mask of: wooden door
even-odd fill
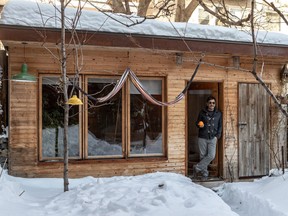
[[[239,116],[238,122],[239,146],[239,177],[249,177],[267,175],[269,171],[269,147],[270,143],[269,130],[269,124],[270,120],[269,109],[270,105],[268,93],[265,90],[260,84],[254,84],[241,83],[239,86],[238,108]]]

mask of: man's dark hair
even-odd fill
[[[211,100],[215,100],[216,103],[216,100],[214,96],[210,95],[210,97],[209,95],[206,101],[207,102]]]

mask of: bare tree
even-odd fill
[[[171,16],[172,14],[173,9],[174,5],[175,5],[174,0],[162,0],[154,3],[152,0],[141,0],[133,2],[134,1],[124,0],[126,1],[118,0],[107,0],[107,4],[111,7],[111,11],[107,11],[105,12],[121,13],[125,14],[130,15],[133,13],[135,14],[136,12],[137,16],[139,16],[148,18],[153,19],[162,16]],[[96,7],[101,11],[103,11],[104,10],[100,9],[94,1],[89,1],[90,3]],[[130,8],[132,7],[133,9]]]
[[[149,17],[154,18],[159,17],[159,13],[163,16],[169,17],[170,20],[174,14],[174,22],[187,22],[190,18],[195,10],[199,5],[203,7],[203,9],[215,17],[223,23],[223,24],[228,25],[243,26],[243,23],[247,22],[251,19],[249,14],[245,17],[239,18],[232,14],[227,8],[225,1],[221,0],[208,0],[204,1],[200,0],[192,0],[188,1],[182,0],[162,0],[155,3],[150,0],[141,0],[133,2],[126,0],[125,1],[119,0],[108,0],[107,3],[111,8],[111,12],[115,13],[132,14],[131,5],[134,9],[134,11],[138,16],[145,17]],[[95,6],[94,1],[89,1]],[[220,10],[220,8],[224,10]],[[157,14],[157,16],[154,15]]]
[[[67,77],[67,72],[66,68],[67,64],[66,47],[65,48],[66,43],[65,38],[65,30],[66,32],[65,23],[65,5],[64,0],[60,0],[61,6],[61,71],[63,86],[64,106],[64,133],[63,137],[64,151],[64,168],[63,172],[64,184],[64,191],[68,191],[69,189],[68,184],[69,186],[68,175],[68,131],[69,111],[69,105],[67,104],[68,100],[68,85],[66,77]]]
[[[64,192],[69,190],[69,182],[68,178],[69,164],[69,143],[68,136],[69,114],[70,107],[68,101],[75,89],[75,85],[78,85],[79,73],[82,67],[81,48],[82,44],[77,34],[76,27],[78,23],[84,5],[81,5],[79,0],[79,3],[77,7],[75,16],[72,20],[67,17],[65,13],[66,9],[72,1],[70,0],[59,0],[60,4],[60,9],[58,9],[54,3],[49,2],[54,5],[55,10],[60,14],[59,17],[54,18],[60,20],[61,26],[61,37],[59,53],[59,57],[52,52],[49,48],[45,46],[45,33],[39,32],[37,33],[43,38],[43,42],[42,46],[59,62],[61,71],[60,79],[60,83],[58,89],[63,96],[63,100],[59,101],[58,105],[62,107],[64,111],[63,124],[63,146],[64,150],[63,155],[63,172],[64,188]],[[73,79],[69,79],[67,73],[67,60],[72,57],[70,56],[74,57],[73,64],[74,62],[74,75]],[[70,92],[68,88],[71,83],[73,84],[73,88]],[[40,15],[43,16],[40,6],[39,8],[38,6]],[[67,30],[70,37],[67,37]],[[46,22],[43,20],[43,24]],[[69,38],[69,40],[66,39]]]

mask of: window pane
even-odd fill
[[[267,28],[266,26],[265,30],[272,31],[280,31],[280,18],[278,14],[276,13],[271,13],[267,12],[266,14],[266,18]]]
[[[90,101],[88,109],[88,156],[122,156],[122,90],[120,90],[114,97],[107,102],[96,106],[91,103],[94,101]],[[88,78],[88,94],[96,98],[105,96],[110,93],[114,86],[117,80],[113,79],[104,79]]]
[[[130,155],[143,154],[163,154],[162,141],[162,107],[154,105],[149,102],[147,102],[144,98],[133,85],[131,82],[130,87],[131,90],[130,95],[130,121],[131,125],[130,140]],[[157,100],[162,101],[162,80],[140,80],[145,89]]]
[[[63,158],[64,149],[63,140],[63,134],[64,130],[63,126],[64,116],[64,110],[61,105],[63,102],[63,95],[61,90],[58,84],[59,78],[55,77],[42,77],[42,84],[42,157],[45,158],[49,157],[54,158]],[[72,106],[69,111],[69,120],[68,135],[69,157],[79,157],[79,106]],[[67,90],[71,90],[70,86]]]
[[[224,8],[220,6],[221,7],[217,7],[214,9],[216,9],[215,13],[220,14],[221,14],[225,13]],[[224,23],[220,22],[222,21],[216,17],[216,25],[219,26],[224,26]],[[208,23],[209,25],[209,22]]]
[[[209,13],[207,12],[203,9],[199,9],[199,13],[198,18],[199,24],[208,25],[210,20]]]

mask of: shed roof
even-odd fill
[[[233,28],[229,28],[218,26],[199,25],[190,23],[182,23],[164,22],[156,20],[145,20],[142,24],[133,25],[136,23],[142,22],[144,18],[119,14],[104,13],[88,10],[83,10],[78,23],[74,24],[76,8],[67,8],[66,13],[66,29],[73,29],[74,25],[83,44],[89,45],[136,48],[143,48],[167,50],[187,52],[190,50],[202,52],[226,53],[239,54],[252,54],[253,49],[251,35],[247,32]],[[0,40],[51,42],[55,43],[60,42],[60,21],[59,6],[55,5],[42,3],[36,0],[10,0],[5,6],[1,14],[0,25]],[[276,56],[288,55],[288,35],[274,32],[257,31],[257,41],[263,55]]]

